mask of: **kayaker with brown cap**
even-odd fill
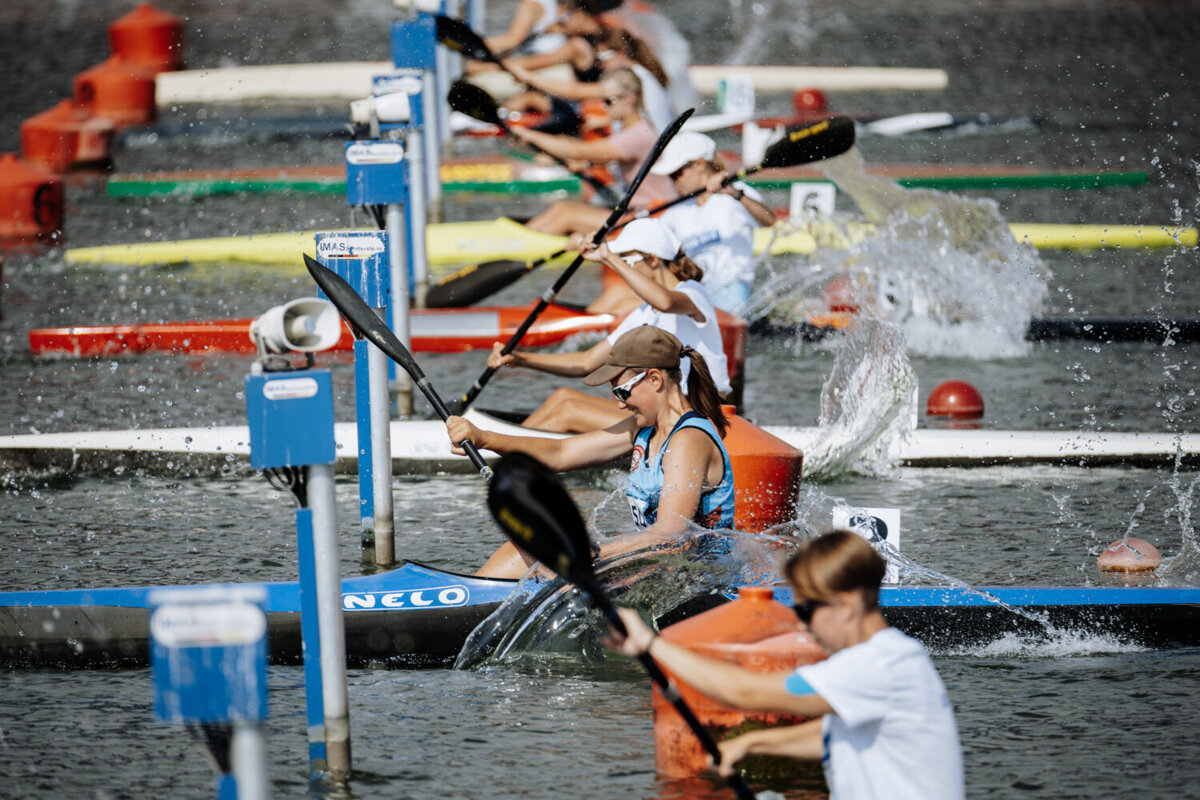
[[[734,487],[732,467],[722,440],[727,424],[713,380],[701,355],[661,328],[645,325],[627,332],[614,344],[604,363],[584,379],[585,385],[611,384],[613,396],[629,416],[610,427],[562,439],[516,436],[480,429],[465,419],[453,416],[447,420],[447,430],[456,453],[463,453],[458,444],[469,439],[479,448],[499,453],[523,452],[534,456],[557,472],[602,465],[631,452],[631,469],[625,491],[636,524],[644,535],[601,550],[601,556],[650,545],[658,538],[684,533],[692,523],[711,529],[732,528],[734,517]],[[503,545],[478,572],[488,577],[520,577],[533,561],[510,544]],[[681,388],[681,358],[689,364],[688,392]]]

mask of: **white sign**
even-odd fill
[[[201,647],[250,644],[262,638],[266,632],[266,616],[258,606],[243,602],[230,602],[192,605],[169,605],[158,608],[151,617],[150,626],[151,635],[155,640],[168,647]]]
[[[270,380],[263,383],[263,395],[267,400],[276,401],[308,398],[316,395],[319,389],[317,381],[311,377]]]
[[[832,524],[834,528],[848,530],[858,534],[874,545],[885,543],[897,552],[900,551],[901,526],[900,521],[900,508],[875,508],[835,507],[832,514]],[[884,583],[897,583],[899,579],[899,570],[897,565],[889,561],[884,579]]]
[[[404,72],[388,75],[375,76],[372,81],[372,93],[376,96],[394,93],[415,94],[423,90],[420,70],[409,70]]]
[[[361,258],[380,254],[386,252],[383,237],[376,235],[334,235],[321,235],[317,245],[318,257],[322,259],[335,258]]]
[[[835,210],[836,192],[835,186],[832,182],[822,181],[802,181],[792,183],[790,189],[789,216],[793,218],[808,218],[822,216],[831,216]]]
[[[346,149],[345,154],[347,162],[353,165],[389,164],[401,163],[404,159],[405,150],[401,143],[392,141],[382,141],[380,142],[360,142],[352,145]]]

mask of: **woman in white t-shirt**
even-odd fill
[[[704,284],[717,307],[735,313],[750,297],[755,269],[753,244],[754,228],[775,224],[774,212],[754,189],[740,182],[722,186],[729,173],[717,155],[714,140],[702,133],[684,130],[671,141],[651,170],[652,174],[669,176],[681,196],[704,189],[703,195],[668,208],[660,217],[679,237],[685,251],[705,272]]]
[[[720,743],[720,773],[729,775],[738,761],[751,754],[766,754],[822,761],[832,800],[959,800],[965,796],[961,751],[953,709],[937,670],[920,643],[886,624],[877,601],[886,563],[862,537],[847,531],[835,531],[804,543],[786,566],[798,616],[830,656],[826,660],[788,672],[765,674],[696,654],[684,646],[659,637],[630,609],[618,610],[630,633],[623,639],[614,634],[609,644],[630,657],[646,652],[679,679],[721,703],[745,710],[774,712],[817,718],[794,726],[756,730]]]
[[[732,390],[716,311],[699,281],[703,272],[679,250],[679,241],[661,221],[647,218],[628,223],[614,240],[583,252],[584,258],[607,265],[619,275],[642,301],[605,340],[584,351],[553,353],[517,351],[502,356],[502,345],[497,341],[488,360],[489,367],[524,367],[568,377],[583,377],[602,365],[613,345],[625,332],[647,324],[667,330],[703,356],[717,389],[724,398]],[[621,420],[627,414],[610,400],[569,388],[558,388],[523,424],[532,428],[577,433],[604,428]],[[686,393],[688,368],[682,360],[682,388]]]

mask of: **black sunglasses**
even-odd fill
[[[800,621],[806,625],[810,624],[813,615],[816,609],[828,604],[822,601],[807,599],[802,602],[793,605],[794,612]]]

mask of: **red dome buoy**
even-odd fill
[[[861,307],[857,291],[850,276],[843,274],[832,277],[825,285],[822,290],[822,300],[826,305],[830,312],[841,313],[857,313]]]
[[[1144,540],[1136,538],[1126,538],[1112,543],[1099,556],[1097,566],[1103,571],[1147,571],[1156,569],[1162,563],[1162,556],[1154,546]]]
[[[111,52],[154,73],[167,70],[180,70],[183,65],[183,19],[144,3],[128,14],[120,18],[109,26],[108,33]]]
[[[156,115],[154,74],[143,67],[126,59],[120,55],[113,55],[108,59],[78,74],[73,83],[74,98],[78,105],[90,113],[110,120],[118,127],[150,123]]]
[[[947,416],[957,419],[978,419],[984,416],[984,404],[982,396],[974,386],[963,381],[951,380],[943,383],[934,388],[927,399],[926,414],[932,416]]]
[[[792,102],[794,110],[802,115],[827,111],[828,99],[824,92],[815,88],[804,88],[794,92]]]
[[[27,119],[20,126],[21,154],[27,161],[56,173],[66,172],[72,165],[91,164],[105,164],[110,162],[114,123],[103,117],[93,116],[72,101],[64,100],[55,107]]]
[[[757,532],[791,521],[795,516],[795,506],[799,496],[803,462],[803,453],[783,440],[742,418],[735,415],[733,406],[725,405],[723,409],[729,422],[724,442],[729,455],[734,475],[736,503],[735,528],[740,531]]]
[[[9,246],[41,240],[50,240],[61,232],[63,224],[63,193],[61,183],[57,177],[22,160],[12,153],[0,154],[0,246]]]
[[[737,599],[663,629],[661,635],[665,639],[682,644],[703,655],[737,664],[755,672],[780,672],[825,659],[825,653],[800,624],[791,609],[775,601],[770,587],[742,587]],[[706,756],[694,734],[656,686],[653,691],[653,705],[656,766],[659,773],[673,777],[688,777],[702,774],[707,766]],[[800,719],[778,714],[743,712],[715,702],[675,678],[680,693],[715,741],[721,741],[731,730],[750,723],[759,727],[797,724]]]

